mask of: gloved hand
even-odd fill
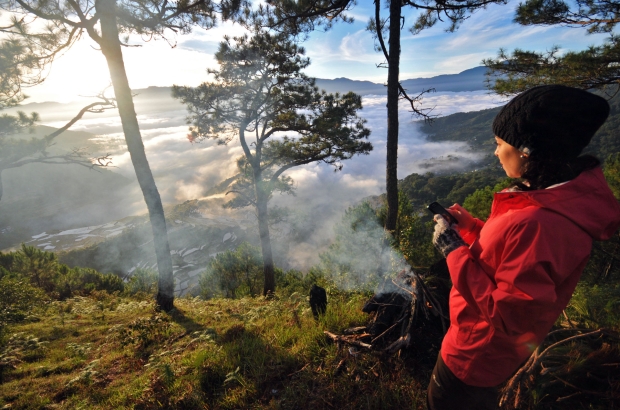
[[[446,257],[447,257],[450,252],[462,246],[467,246],[458,232],[452,228],[444,217],[438,214],[436,214],[434,218],[437,223],[436,223],[433,236],[433,243],[438,250]]]

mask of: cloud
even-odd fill
[[[370,33],[365,30],[360,30],[354,33],[345,35],[342,39],[339,46],[340,57],[350,61],[357,61],[366,62],[370,60],[379,58],[379,55],[374,50],[373,39]]]
[[[188,50],[193,51],[210,54],[214,54],[218,49],[219,41],[207,41],[199,39],[189,39],[183,41],[179,44],[179,48]]]
[[[270,204],[289,208],[305,232],[299,255],[295,256],[292,263],[301,268],[309,261],[314,260],[333,235],[332,228],[340,219],[344,210],[366,197],[384,192],[386,147],[386,98],[382,96],[364,96],[363,102],[364,109],[358,114],[367,119],[367,126],[372,131],[370,139],[375,149],[368,155],[358,156],[343,162],[344,168],[337,173],[332,166],[315,163],[292,169],[287,174],[295,180],[296,196],[275,195]],[[212,140],[191,144],[186,137],[185,111],[180,109],[172,99],[167,97],[172,110],[143,113],[139,117],[146,154],[164,203],[171,204],[204,197],[208,190],[237,173],[235,159],[243,154],[237,138],[226,145],[219,145]],[[421,173],[463,169],[479,159],[478,153],[469,152],[465,143],[445,142],[428,142],[420,130],[420,125],[408,110],[408,105],[403,100],[399,117],[400,127],[398,167],[399,178],[403,178],[413,172]],[[82,130],[100,134],[92,140],[111,150],[115,171],[135,181],[126,189],[127,212],[145,211],[144,202],[135,178],[135,172],[125,146],[121,127],[117,118],[93,116],[79,126]],[[435,107],[434,113],[445,115],[460,111],[480,110],[503,103],[495,96],[479,92],[439,93],[427,95],[423,101],[425,107]],[[165,101],[152,101],[154,107],[166,107]],[[47,118],[46,112],[42,109],[41,116]],[[118,218],[118,209],[114,215]]]
[[[269,205],[286,207],[290,213],[286,232],[274,233],[274,243],[287,238],[286,255],[287,266],[305,270],[318,262],[318,255],[327,248],[333,239],[333,227],[341,220],[344,211],[364,198],[384,192],[386,147],[386,99],[382,96],[365,96],[363,100],[364,109],[358,113],[367,119],[367,125],[372,131],[370,139],[375,148],[370,155],[356,157],[345,162],[342,171],[335,172],[332,166],[315,163],[292,169],[287,173],[295,180],[296,196],[275,195]],[[169,97],[164,101],[152,101],[153,107],[165,107],[169,101],[170,111],[144,112],[139,115],[146,154],[164,204],[176,204],[187,200],[204,198],[208,190],[236,173],[235,159],[243,154],[237,139],[226,145],[219,145],[211,139],[194,145],[186,140],[187,126],[184,122],[185,112]],[[464,143],[429,142],[420,131],[420,126],[408,111],[407,102],[401,102],[398,176],[402,178],[413,172],[423,173],[462,169],[476,160],[477,154],[469,151]],[[114,170],[133,181],[115,194],[123,200],[108,207],[103,207],[96,212],[102,223],[122,217],[146,211],[142,194],[135,178],[135,173],[124,143],[120,122],[114,117],[92,117],[82,125],[85,131],[105,131],[91,140],[104,147],[112,147]],[[495,106],[498,102],[494,97],[482,92],[442,93],[432,94],[425,98],[424,103],[436,107],[436,111],[444,114]],[[60,215],[56,219],[74,223],[80,219],[75,211],[70,214]],[[55,107],[55,117],[61,117],[59,108]],[[44,110],[40,110],[43,118],[49,117]],[[73,112],[71,108],[66,114],[68,118]],[[241,212],[252,213],[249,208]]]
[[[461,67],[466,66],[478,66],[484,58],[488,57],[488,53],[484,52],[477,53],[465,54],[459,55],[445,59],[435,65],[435,67],[443,72],[454,72],[458,71]]]

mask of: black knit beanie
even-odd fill
[[[535,152],[539,154],[557,156],[567,158],[576,158],[588,144],[595,133],[608,117],[610,109],[609,105],[605,99],[587,91],[560,85],[545,85],[531,88],[515,97],[500,110],[493,123],[493,131],[495,135],[516,148],[528,154]]]

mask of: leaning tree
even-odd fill
[[[217,11],[225,17],[230,17],[239,6],[238,1],[224,1],[218,5],[209,0],[185,0],[174,2],[158,0],[69,0],[61,2],[52,2],[45,0],[0,0],[0,10],[8,11],[14,15],[9,25],[0,29],[10,37],[20,39],[30,47],[44,64],[63,50],[69,48],[85,34],[97,43],[107,62],[125,138],[135,172],[147,206],[153,233],[159,276],[157,303],[159,307],[167,311],[173,308],[174,294],[173,269],[162,202],[146,156],[123,59],[122,47],[128,45],[121,40],[134,33],[146,39],[166,36],[178,32],[187,34],[195,24],[206,28],[213,27]]]
[[[357,154],[368,154],[373,147],[367,140],[370,132],[364,125],[365,121],[356,115],[361,108],[361,96],[351,93],[345,95],[320,93],[315,86],[315,80],[306,76],[301,71],[310,64],[303,51],[287,34],[272,34],[259,30],[251,36],[225,38],[215,56],[220,69],[208,69],[215,81],[204,83],[195,88],[174,86],[173,95],[187,105],[189,111],[188,122],[192,124],[189,137],[193,140],[215,139],[224,144],[238,136],[244,155],[237,160],[239,175],[231,190],[236,196],[227,204],[232,207],[254,206],[257,214],[265,277],[263,294],[275,291],[274,267],[269,230],[267,205],[274,192],[292,192],[292,180],[284,173],[294,167],[319,161],[342,169],[342,162]]]

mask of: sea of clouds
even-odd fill
[[[138,95],[136,108],[148,159],[155,176],[159,190],[165,203],[175,203],[202,198],[207,190],[235,174],[236,170],[234,159],[242,155],[238,140],[234,140],[227,145],[217,145],[213,140],[190,144],[187,138],[186,110],[179,102],[169,98],[169,102],[140,100]],[[342,171],[334,172],[333,168],[324,164],[311,164],[288,171],[297,185],[297,203],[328,196],[329,200],[349,204],[357,201],[366,196],[379,194],[385,191],[386,125],[386,97],[368,95],[363,98],[363,108],[358,115],[368,120],[366,125],[371,131],[370,139],[375,149],[368,155],[357,156],[345,162]],[[430,142],[420,130],[419,119],[411,114],[408,104],[401,101],[398,164],[399,179],[413,173],[452,171],[469,167],[480,158],[480,153],[470,151],[465,143]],[[125,146],[120,120],[113,111],[105,114],[90,115],[74,125],[71,130],[81,130],[97,135],[96,140],[112,153],[115,171],[130,178],[135,178],[130,158]],[[505,103],[499,96],[482,91],[468,92],[446,92],[426,95],[423,101],[423,108],[433,108],[431,114],[443,116],[459,112],[475,111],[497,106]],[[64,124],[73,112],[68,104],[66,110],[57,107],[52,110],[39,110],[43,125],[58,127]],[[448,156],[459,157],[459,161],[444,161]]]
[[[363,96],[363,110],[358,114],[367,120],[366,126],[371,130],[370,140],[375,148],[369,155],[357,156],[345,162],[341,171],[335,172],[333,167],[323,164],[312,164],[292,169],[287,173],[295,180],[296,196],[275,196],[269,204],[289,208],[289,226],[283,236],[296,236],[289,246],[288,256],[289,266],[304,270],[318,261],[318,255],[333,239],[333,228],[342,218],[344,210],[369,196],[385,192],[386,128],[386,96]],[[191,144],[187,138],[186,109],[177,101],[164,95],[156,99],[141,98],[138,94],[136,98],[136,109],[148,160],[165,204],[175,204],[188,200],[204,198],[208,190],[236,173],[235,159],[243,154],[237,139],[226,145],[219,145],[212,141]],[[398,161],[398,174],[401,179],[412,173],[441,172],[469,169],[483,154],[471,150],[465,143],[445,142],[430,142],[420,128],[419,118],[412,115],[405,100],[401,103]],[[126,216],[144,213],[146,209],[124,141],[120,120],[114,111],[101,114],[88,114],[71,129],[93,134],[92,141],[98,143],[101,152],[111,153],[115,171],[134,181],[122,189],[123,212],[110,214],[110,221]],[[468,92],[445,92],[425,95],[422,108],[432,108],[432,115],[444,116],[458,112],[476,111],[493,107],[506,103],[500,97],[483,91]],[[78,104],[45,104],[26,108],[39,111],[44,126],[60,127],[77,112]]]

